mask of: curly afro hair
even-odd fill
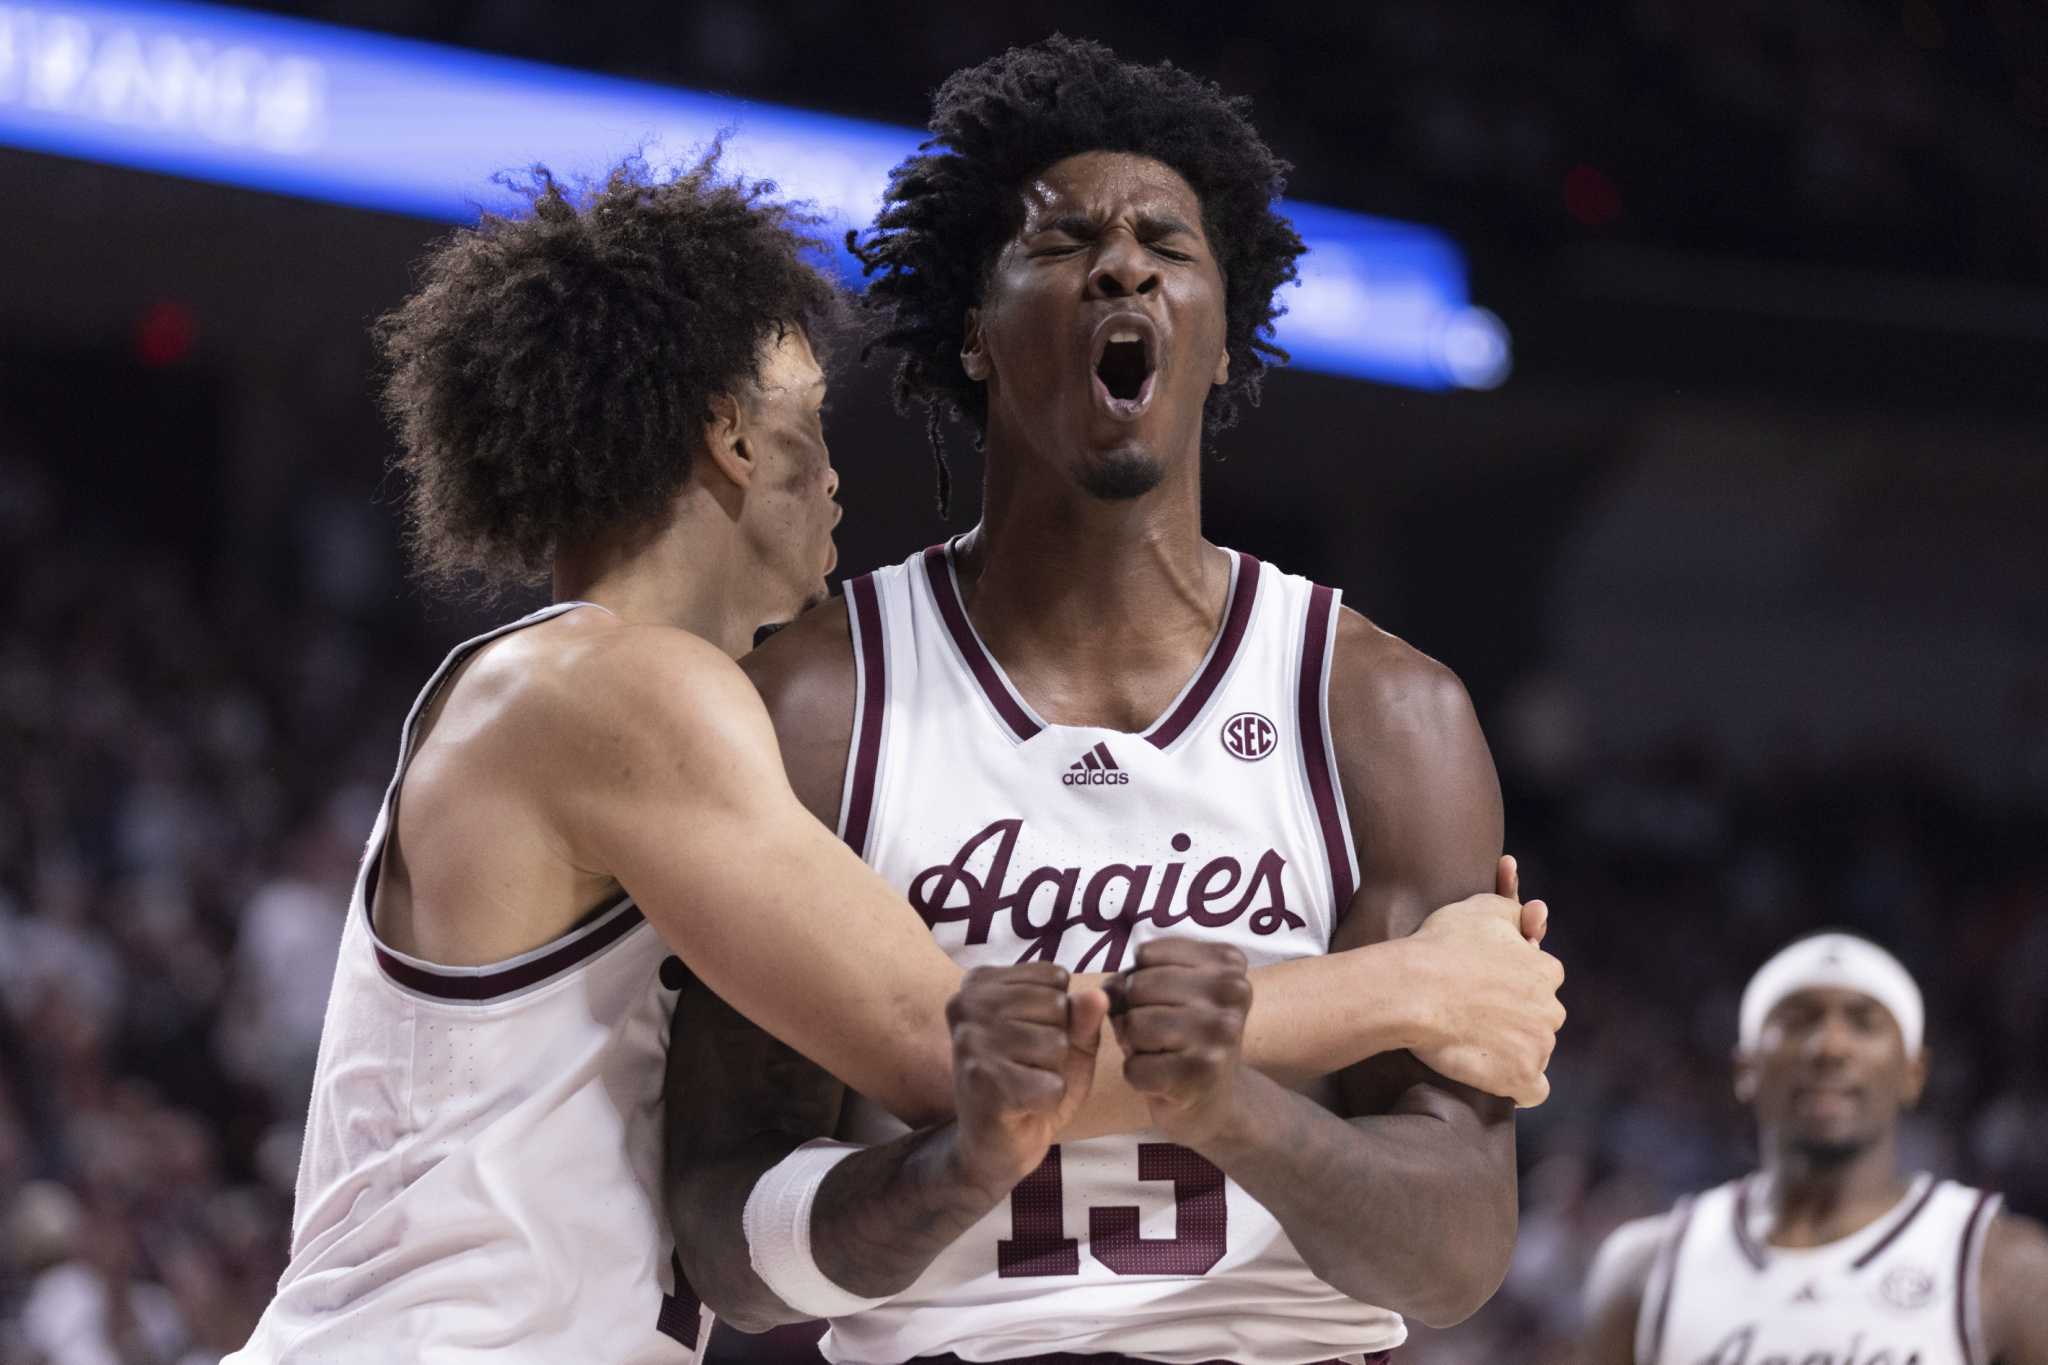
[[[544,580],[557,550],[609,532],[652,529],[682,487],[715,398],[758,376],[762,347],[794,326],[821,346],[843,304],[838,293],[803,258],[823,245],[809,234],[817,218],[772,198],[774,185],[719,176],[716,146],[691,169],[659,181],[634,157],[575,198],[543,167],[514,182],[531,207],[521,216],[490,215],[441,242],[424,261],[417,290],[376,324],[375,337],[388,370],[382,400],[403,447],[394,464],[407,478],[406,535],[418,571],[432,586],[455,589],[474,583],[485,596]]]
[[[1031,177],[1066,157],[1092,151],[1130,152],[1157,160],[1177,171],[1197,193],[1224,280],[1230,380],[1209,393],[1204,426],[1212,433],[1236,422],[1241,398],[1256,405],[1267,366],[1288,356],[1271,340],[1279,287],[1294,279],[1304,243],[1274,207],[1290,167],[1266,146],[1248,119],[1249,102],[1167,62],[1149,66],[1120,60],[1102,43],[1056,36],[949,76],[935,96],[929,141],[893,171],[876,224],[864,238],[849,232],[848,243],[871,278],[862,303],[871,311],[867,355],[878,349],[900,353],[894,389],[899,412],[915,401],[925,403],[943,513],[951,491],[942,431],[946,416],[970,421],[979,439],[986,426],[985,392],[960,366],[966,312],[978,302],[995,258],[1023,221],[1020,189]]]

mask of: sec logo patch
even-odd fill
[[[1936,1286],[1933,1276],[1918,1268],[1909,1266],[1899,1266],[1889,1271],[1881,1282],[1880,1291],[1883,1298],[1890,1306],[1903,1310],[1920,1309],[1934,1297]]]
[[[1269,755],[1277,745],[1277,728],[1267,717],[1255,712],[1241,712],[1229,717],[1221,726],[1220,737],[1223,746],[1233,757],[1246,761],[1256,761]]]

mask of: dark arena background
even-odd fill
[[[861,223],[947,72],[1057,29],[1184,65],[1250,97],[1263,135],[1294,164],[1288,207],[1313,248],[1279,334],[1297,357],[1208,460],[1208,534],[1318,579],[1464,677],[1494,747],[1525,890],[1550,900],[1569,1010],[1547,1105],[1521,1118],[1521,1246],[1503,1291],[1464,1326],[1415,1335],[1401,1362],[1569,1361],[1587,1259],[1609,1229],[1753,1163],[1753,1130],[1729,1090],[1736,993],[1770,950],[1807,929],[1841,925],[1893,946],[1927,991],[1934,1079],[1904,1141],[1910,1163],[2005,1191],[2014,1210],[2048,1216],[2048,246],[2048,10],[2032,0],[1599,1],[1575,7],[1455,0],[1263,7],[798,3],[277,3],[262,8],[8,0],[0,11],[0,1364],[207,1363],[242,1343],[284,1262],[301,1122],[349,882],[412,695],[449,645],[527,603],[482,612],[432,603],[407,577],[366,326],[401,297],[429,240],[504,195],[490,176],[535,162],[589,174],[638,146],[659,164],[730,128],[729,163]],[[842,359],[828,432],[843,481],[842,565],[860,571],[942,536],[922,427],[891,412],[884,370]],[[714,1359],[803,1359],[812,1333],[720,1334]]]

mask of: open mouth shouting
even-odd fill
[[[1097,406],[1109,416],[1124,421],[1135,420],[1147,411],[1154,393],[1160,347],[1157,326],[1142,314],[1125,312],[1108,316],[1097,326],[1092,341],[1092,387]]]

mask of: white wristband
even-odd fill
[[[847,1316],[881,1305],[887,1298],[865,1298],[852,1294],[833,1281],[817,1266],[811,1251],[811,1209],[824,1178],[837,1164],[865,1148],[856,1144],[820,1139],[808,1142],[761,1176],[751,1191],[744,1209],[743,1227],[752,1266],[762,1281],[789,1307],[823,1319]]]

